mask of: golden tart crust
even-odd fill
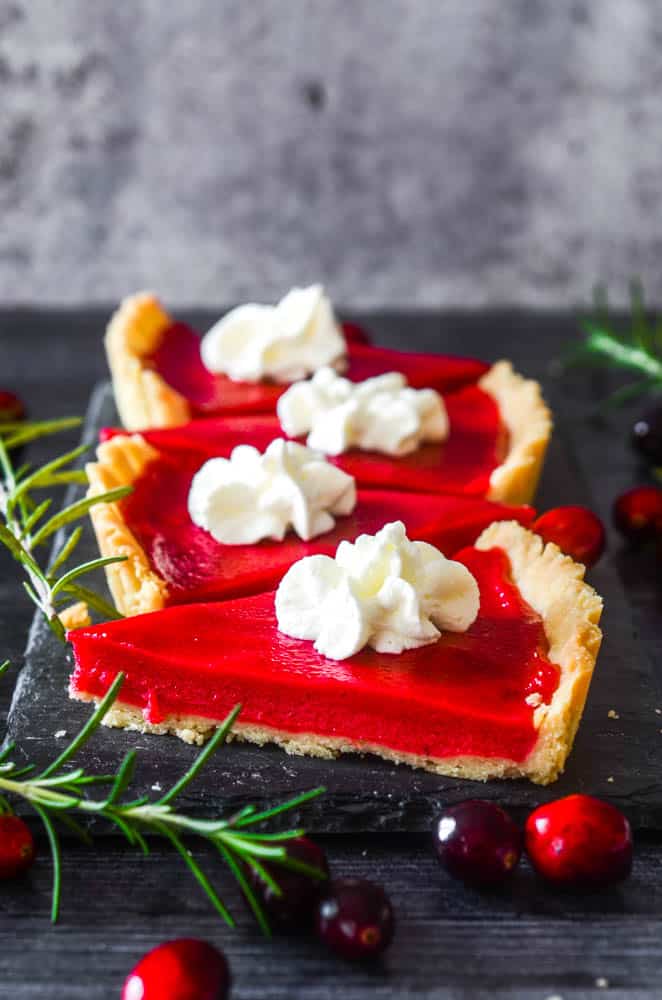
[[[571,748],[583,710],[602,636],[599,624],[603,600],[584,580],[584,567],[563,554],[554,544],[544,545],[540,537],[514,522],[498,522],[489,526],[478,539],[476,547],[483,550],[500,547],[510,559],[512,578],[525,600],[541,617],[549,646],[549,657],[560,669],[559,685],[550,703],[541,705],[534,711],[534,724],[538,730],[536,746],[523,763],[498,758],[462,757],[436,759],[391,750],[387,747],[366,743],[356,744],[348,739],[281,731],[253,724],[235,723],[234,737],[258,744],[276,743],[291,754],[332,758],[343,752],[370,752],[397,763],[404,763],[442,775],[480,780],[510,777],[526,777],[539,784],[547,784],[555,780],[561,772]],[[198,716],[172,715],[157,725],[146,722],[140,710],[120,702],[115,704],[103,721],[106,725],[159,734],[173,733],[189,743],[202,743],[214,730],[215,722]],[[81,700],[97,700],[76,692],[75,697]]]
[[[512,577],[525,601],[540,615],[549,647],[549,660],[561,668],[559,684],[549,705],[539,705],[534,714],[534,721],[539,733],[538,740],[526,763],[526,775],[538,783],[545,784],[556,779],[561,772],[572,745],[581,718],[602,639],[602,633],[599,626],[603,605],[602,597],[584,580],[586,567],[565,554],[553,543],[544,543],[540,536],[514,522],[498,522],[489,526],[476,541],[476,548],[483,550],[499,548],[505,551],[510,561]]]
[[[158,373],[149,367],[146,360],[157,348],[165,331],[173,321],[154,295],[148,292],[141,292],[125,299],[111,318],[106,331],[105,346],[112,378],[117,408],[123,424],[128,430],[173,426],[188,422],[191,416],[189,404],[183,396],[170,387]]]
[[[147,555],[127,525],[119,502],[95,504],[90,510],[91,519],[102,556],[125,556],[125,561],[107,566],[105,570],[109,587],[117,608],[123,615],[130,616],[158,610],[164,606],[167,593],[166,585],[159,575],[152,570]],[[146,466],[158,453],[139,435],[113,438],[97,448],[97,461],[85,465],[89,483],[88,496],[102,494],[118,486],[131,485],[140,475]]]

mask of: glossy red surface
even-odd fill
[[[432,498],[417,494],[383,490],[359,490],[357,506],[351,515],[338,518],[334,530],[305,543],[292,531],[280,542],[266,540],[254,545],[229,546],[218,543],[208,532],[194,525],[188,514],[187,500],[192,477],[204,461],[215,454],[227,455],[239,441],[237,428],[233,436],[221,422],[222,435],[209,438],[200,432],[209,421],[190,426],[196,432],[194,439],[184,428],[147,432],[144,436],[160,448],[159,457],[149,464],[122,505],[125,520],[150,559],[151,565],[168,584],[170,604],[234,597],[273,589],[293,562],[312,553],[334,554],[339,541],[378,531],[388,521],[403,520],[411,538],[431,542],[448,555],[471,543],[492,520],[514,519],[527,526],[534,518],[533,508],[494,504],[479,498],[443,496]],[[272,437],[260,426],[271,418],[259,418],[243,425],[240,439],[263,449]]]
[[[539,517],[532,528],[546,543],[551,542],[555,544],[567,555],[589,568],[602,556],[606,545],[606,534],[601,520],[587,507],[575,505],[569,505],[551,509]]]
[[[199,348],[199,338],[194,330],[182,323],[175,323],[166,331],[158,348],[150,358],[150,363],[168,384],[187,399],[195,415],[207,416],[274,412],[277,399],[288,386],[267,382],[257,383],[235,382],[222,375],[213,375],[202,364]],[[402,372],[414,388],[429,387],[447,391],[475,382],[489,367],[478,360],[440,355],[415,354],[374,347],[359,340],[348,325],[348,361],[347,378],[357,381],[393,370]]]
[[[358,486],[391,488],[424,493],[450,493],[483,496],[488,492],[490,474],[501,462],[507,450],[507,434],[501,426],[498,409],[492,397],[476,386],[470,386],[444,396],[450,423],[450,435],[445,443],[423,445],[411,454],[399,457],[357,450],[353,450],[329,460],[353,476]],[[270,415],[200,419],[183,426],[142,432],[143,436],[158,449],[199,454],[203,460],[215,455],[226,457],[237,444],[248,443],[263,451],[275,437],[284,436],[278,419]],[[100,436],[105,440],[119,432],[106,428]]]
[[[627,817],[611,804],[588,795],[573,794],[541,806],[528,816],[525,828],[525,841],[527,853],[536,871],[551,882],[562,885],[603,887],[620,881],[629,875],[632,867],[633,843],[632,832]]]
[[[662,488],[650,485],[645,485],[632,488],[619,496],[615,501],[613,507],[613,522],[618,531],[633,543],[643,542],[662,535]]]
[[[350,738],[410,753],[438,757],[473,755],[523,761],[536,743],[532,709],[524,699],[537,691],[547,703],[558,685],[559,668],[548,660],[546,639],[540,617],[526,604],[510,577],[509,558],[498,548],[484,553],[468,547],[458,555],[476,577],[481,591],[481,610],[475,623],[466,633],[443,635],[437,643],[398,655],[379,654],[367,648],[346,661],[333,661],[316,654],[312,643],[283,636],[277,629],[273,593],[220,603],[183,606],[69,632],[76,664],[72,680],[72,690],[95,696],[104,695],[120,668],[127,675],[120,699],[141,709],[154,724],[173,712],[221,720],[238,701],[243,704],[242,721],[287,731]]]
[[[33,863],[36,855],[36,845],[30,829],[20,817],[10,813],[0,814],[0,880],[13,878],[29,869]]]
[[[0,423],[5,423],[19,421],[25,419],[26,415],[26,407],[21,398],[11,391],[0,389]]]
[[[227,1000],[230,993],[231,975],[226,958],[216,947],[203,940],[181,938],[163,943],[144,955],[125,980],[120,1000]]]

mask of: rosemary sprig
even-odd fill
[[[643,292],[639,282],[633,281],[630,287],[631,311],[629,325],[621,330],[616,328],[609,312],[606,289],[599,287],[594,291],[594,313],[592,317],[581,321],[580,325],[585,335],[583,341],[567,358],[569,363],[585,362],[602,364],[633,373],[637,378],[610,395],[603,405],[614,406],[652,390],[662,390],[662,316],[654,321],[649,318],[645,309]]]
[[[165,793],[153,801],[146,797],[126,800],[138,757],[135,751],[128,752],[114,774],[89,775],[81,768],[62,770],[97,729],[119,693],[124,677],[120,673],[104,698],[86,724],[61,754],[37,775],[34,765],[20,766],[9,760],[15,744],[9,744],[0,754],[0,810],[10,808],[8,799],[15,797],[25,800],[42,820],[48,839],[53,863],[51,919],[55,922],[59,914],[61,895],[61,849],[58,825],[63,825],[87,842],[91,839],[89,832],[73,817],[100,817],[116,827],[131,845],[148,855],[151,835],[165,839],[174,847],[216,911],[231,926],[235,926],[233,917],[189,847],[188,838],[194,836],[212,845],[236,878],[264,932],[270,933],[266,916],[246,877],[246,868],[253,868],[279,895],[280,889],[264,865],[264,861],[321,878],[323,873],[289,856],[285,846],[288,840],[304,835],[301,829],[292,829],[280,832],[263,832],[255,827],[322,794],[325,789],[317,788],[260,812],[250,804],[229,818],[197,818],[176,811],[171,804],[195,778],[208,759],[225,742],[242,706],[235,706],[183,776]],[[108,789],[102,798],[91,798],[88,789],[106,785]],[[6,670],[8,663],[0,666],[0,675]]]
[[[123,561],[124,557],[109,557],[93,559],[60,573],[74,551],[82,534],[82,527],[77,527],[63,540],[48,567],[39,558],[38,550],[60,530],[85,516],[93,505],[116,501],[131,491],[130,487],[115,489],[102,494],[78,500],[50,515],[51,499],[36,500],[34,494],[45,489],[87,483],[85,471],[75,467],[75,462],[88,450],[86,444],[71,450],[34,470],[28,464],[16,469],[10,449],[79,425],[79,417],[52,421],[7,423],[0,425],[0,541],[23,568],[27,577],[23,585],[29,597],[42,612],[54,633],[63,641],[65,633],[59,614],[60,607],[73,599],[84,600],[107,619],[120,617],[114,607],[102,597],[81,584],[81,576],[112,563]]]

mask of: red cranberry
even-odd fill
[[[555,508],[546,512],[533,523],[532,529],[540,535],[545,542],[553,542],[566,554],[589,568],[600,558],[604,550],[606,537],[604,528],[599,518],[585,506],[569,505]]]
[[[394,931],[394,915],[389,898],[381,887],[367,880],[359,879],[339,879],[329,883],[327,891],[320,900],[317,911],[317,933],[321,940],[335,952],[344,958],[352,960],[370,958],[382,953],[391,942]]]
[[[649,539],[662,532],[662,489],[655,486],[641,486],[632,489],[622,494],[616,501],[613,508],[613,518],[615,527],[628,539],[633,542],[640,542]]]
[[[254,869],[249,869],[247,874],[252,887],[263,907],[273,929],[286,930],[308,927],[312,926],[315,908],[329,875],[328,864],[324,853],[319,846],[307,838],[301,837],[286,844],[287,852],[290,857],[307,865],[318,869],[325,874],[323,879],[316,879],[306,874],[274,864],[264,866],[281,890],[281,896],[277,895],[263,880]]]
[[[123,986],[121,1000],[226,1000],[230,993],[231,977],[226,959],[220,951],[205,941],[194,939],[176,939],[162,944],[146,954],[129,974]]]
[[[435,848],[440,862],[452,876],[477,886],[495,885],[504,881],[512,874],[521,857],[523,839],[521,830],[506,811],[494,803],[482,800],[467,800],[445,810],[437,820],[434,828]]]
[[[20,421],[24,419],[26,415],[26,409],[23,402],[17,395],[10,391],[0,389],[0,424],[5,423]]]
[[[5,879],[13,877],[26,871],[33,863],[36,852],[35,844],[31,831],[24,821],[14,814],[2,814],[0,818],[0,879]]]
[[[641,416],[634,425],[632,433],[632,442],[637,451],[649,462],[655,465],[662,465],[662,405],[650,410]]]
[[[351,343],[357,343],[367,345],[371,343],[372,339],[369,333],[361,326],[357,324],[348,322],[344,322],[342,325],[342,329],[346,340]]]
[[[620,811],[610,804],[590,796],[575,794],[539,807],[528,818],[525,829],[526,850],[535,869],[548,880],[560,884],[604,886],[620,881],[629,875],[632,862],[632,835],[628,820]]]

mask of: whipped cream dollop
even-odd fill
[[[278,399],[277,412],[283,431],[290,436],[308,435],[307,444],[330,455],[338,455],[352,448],[376,451],[392,455],[402,455],[415,451],[424,441],[444,441],[449,433],[449,421],[442,397],[433,389],[416,390],[408,386],[405,376],[395,371],[354,383],[340,376],[331,367],[323,367],[310,380],[297,382]]]
[[[264,453],[251,446],[243,445],[236,447],[229,458],[214,458],[207,461],[193,478],[188,497],[188,509],[192,522],[209,532],[219,542],[230,545],[251,544],[267,538],[281,541],[290,527],[305,541],[334,528],[335,516],[350,514],[356,505],[356,488],[354,478],[331,465],[323,455],[297,443],[278,438],[271,442]]]
[[[346,352],[346,342],[335,317],[331,303],[322,286],[318,284],[303,288],[294,288],[275,306],[250,303],[234,309],[212,326],[201,341],[201,358],[206,368],[213,373],[222,373],[234,380],[257,381],[269,378],[279,382],[289,382],[304,378],[321,367],[341,362]]]
[[[448,559],[432,545],[408,539],[402,521],[386,524],[375,536],[360,535],[354,543],[341,541],[334,558],[318,555],[303,558],[292,566],[282,579],[276,594],[275,604],[279,630],[288,636],[314,641],[315,649],[326,657],[339,660],[352,656],[368,644],[379,652],[396,653],[435,642],[443,631],[464,632],[477,618],[480,600],[477,582],[464,565]]]

